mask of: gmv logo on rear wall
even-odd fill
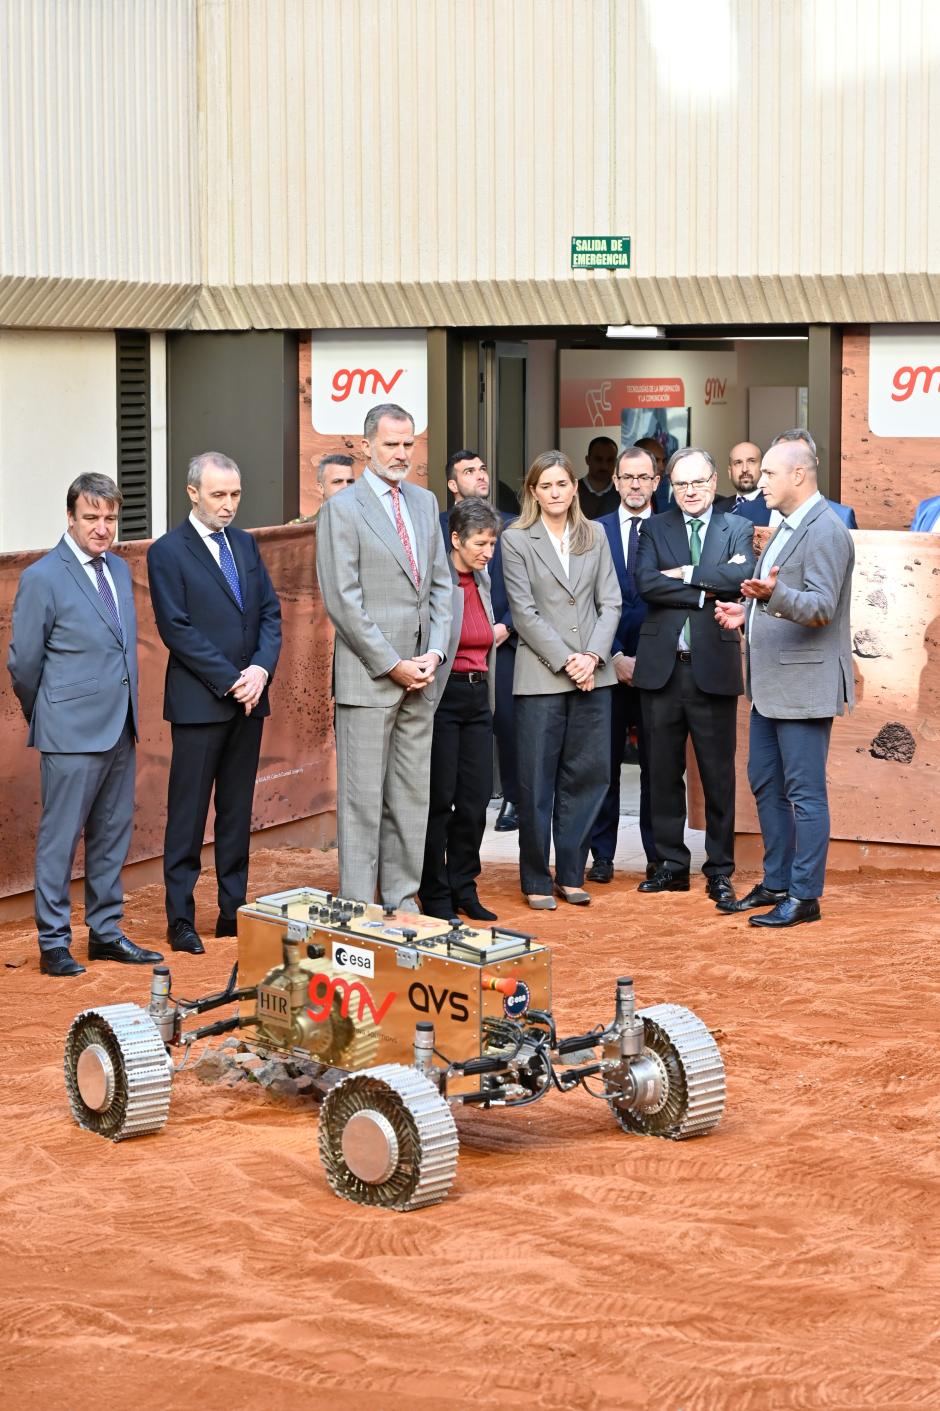
[[[361,436],[365,415],[375,405],[392,400],[414,416],[416,437],[427,428],[427,336],[424,330],[385,330],[348,332],[313,330],[310,336],[310,412],[312,427],[320,434],[353,438]]]
[[[896,437],[940,438],[940,332],[935,325],[873,327],[870,332],[868,414],[869,429],[877,436]]]

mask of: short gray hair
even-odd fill
[[[224,454],[213,451],[209,451],[200,454],[191,459],[188,467],[187,484],[199,488],[201,484],[202,476],[205,468],[213,465],[222,470],[233,471],[240,477],[240,471],[236,462]]]
[[[371,442],[375,439],[380,421],[384,416],[394,421],[410,421],[413,433],[415,429],[415,424],[413,416],[399,405],[390,403],[373,406],[366,414],[363,433],[364,437]]]
[[[322,486],[324,479],[324,473],[328,466],[336,465],[347,469],[353,467],[355,463],[353,457],[339,453],[331,453],[323,457],[318,464],[316,474],[317,481]]]
[[[665,469],[666,477],[671,480],[673,470],[682,460],[692,455],[699,455],[704,458],[710,469],[710,474],[717,474],[716,463],[708,451],[701,447],[692,446],[677,450],[670,458]]]
[[[463,500],[451,509],[448,519],[449,534],[457,534],[459,541],[463,544],[472,536],[479,533],[490,531],[498,537],[502,527],[502,520],[497,510],[486,500],[476,497],[470,497]]]

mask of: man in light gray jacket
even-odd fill
[[[741,584],[747,604],[718,603],[715,614],[722,627],[744,626],[747,648],[746,690],[751,701],[748,777],[757,805],[765,851],[763,881],[742,899],[719,904],[719,910],[732,913],[770,907],[767,913],[749,917],[751,926],[781,927],[819,920],[830,828],[826,779],[826,762],[833,717],[855,704],[849,611],[855,548],[851,534],[818,491],[815,460],[804,442],[795,440],[776,443],[763,458],[760,484],[768,505],[784,517],[759,560],[754,577]]]
[[[377,886],[383,905],[414,911],[422,867],[428,813],[430,748],[435,708],[425,694],[446,654],[451,621],[452,583],[440,529],[438,503],[429,491],[405,481],[414,449],[414,422],[409,413],[393,403],[372,407],[365,419],[363,446],[368,465],[355,486],[327,500],[319,514],[317,528],[317,571],[324,604],[336,632],[333,675],[337,753],[337,822],[341,894],[347,898],[371,903]]]
[[[84,969],[71,955],[70,877],[79,838],[85,833],[85,920],[89,929],[88,958],[140,964],[160,962],[161,954],[138,947],[120,931],[123,906],[121,872],[130,844],[133,818],[137,721],[137,653],[136,620],[130,569],[110,549],[117,530],[121,493],[110,477],[84,473],[73,482],[67,493],[67,531],[55,548],[24,570],[16,594],[8,669],[29,727],[28,744],[40,751],[42,813],[37,840],[35,871],[35,910],[42,972],[60,977],[81,974]]]

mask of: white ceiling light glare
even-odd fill
[[[705,102],[727,106],[736,93],[738,85],[737,58],[737,39],[730,0],[644,0],[645,18],[660,86],[674,92],[680,92],[696,103]]]
[[[664,327],[648,325],[644,326],[629,324],[625,325],[607,325],[606,336],[610,338],[635,339],[664,339],[666,335]]]

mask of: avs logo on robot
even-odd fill
[[[449,1003],[449,1017],[453,1022],[464,1023],[469,1019],[468,994],[445,989],[439,993],[432,984],[425,985],[421,982],[415,982],[409,987],[408,998],[413,1008],[423,1013],[441,1015],[445,1005]]]

